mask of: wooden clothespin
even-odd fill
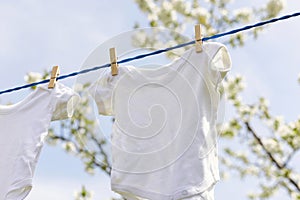
[[[111,69],[111,75],[114,76],[118,74],[118,68],[116,49],[114,48],[110,48],[110,53]]]
[[[201,30],[201,26],[202,25],[199,24],[195,25],[195,38],[196,52],[198,53],[202,52],[202,45]]]
[[[52,69],[51,76],[48,87],[48,89],[50,89],[54,88],[57,80],[58,75],[59,77],[60,71],[58,66],[54,66]]]

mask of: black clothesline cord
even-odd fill
[[[291,18],[296,17],[300,15],[300,12],[296,12],[296,13],[288,15],[283,16],[278,18],[275,18],[257,23],[252,25],[248,25],[244,27],[236,29],[226,32],[207,37],[202,38],[202,41],[206,41],[222,37],[227,35],[231,35],[240,32],[254,28],[279,21],[282,21]],[[128,62],[159,54],[176,49],[191,45],[195,43],[195,40],[189,42],[181,44],[175,46],[162,49],[151,52],[128,58],[118,61],[119,64]],[[79,71],[70,73],[70,74],[60,76],[56,79],[59,80],[66,79],[66,78],[75,76],[93,71],[100,70],[98,69],[109,67],[111,66],[110,62],[109,64],[105,64],[101,66],[97,66],[92,68],[86,69]],[[45,79],[47,80],[44,80],[21,86],[8,89],[0,91],[0,95],[6,93],[11,93],[11,92],[23,89],[28,88],[42,84],[47,83],[51,80],[49,79]]]

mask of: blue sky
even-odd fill
[[[30,71],[41,72],[45,69],[50,69],[54,65],[59,65],[63,74],[78,70],[88,55],[101,43],[122,32],[131,30],[137,19],[146,27],[146,17],[137,8],[133,0],[89,1],[61,1],[57,0],[49,1],[28,0],[18,1],[0,1],[0,67],[1,71],[0,80],[0,89],[6,88],[24,83],[24,75]],[[247,102],[253,102],[260,96],[264,96],[270,100],[271,110],[274,114],[285,116],[287,120],[294,120],[299,116],[300,104],[300,85],[296,83],[300,70],[300,58],[298,49],[300,30],[300,17],[269,26],[256,40],[249,40],[244,48],[229,49],[233,63],[232,75],[238,73],[246,76],[247,86],[244,96]],[[34,180],[34,187],[28,198],[30,200],[51,200],[55,199],[72,200],[74,191],[79,190],[82,184],[86,185],[88,189],[95,191],[95,199],[107,199],[114,194],[110,191],[109,178],[99,172],[94,176],[87,175],[83,170],[83,165],[80,160],[67,154],[59,147],[50,147],[45,145],[38,163]],[[216,199],[244,199],[245,191],[255,190],[251,185],[256,180],[249,180],[250,184],[234,179],[222,181],[217,185]],[[16,102],[28,95],[27,90],[11,94],[0,96],[0,103]],[[290,1],[282,14],[300,11],[300,1]],[[76,79],[71,79],[63,82],[71,86]],[[236,184],[240,184],[239,191],[236,191]],[[300,161],[298,153],[296,160]],[[234,193],[235,197],[230,196]]]

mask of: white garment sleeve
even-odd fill
[[[211,78],[214,84],[219,85],[217,84],[221,83],[225,76],[226,76],[227,72],[231,70],[231,65],[232,65],[230,56],[226,47],[223,45],[219,43],[215,43],[214,47],[210,53],[209,69],[211,72],[212,77]]]
[[[57,83],[54,89],[55,91],[53,92],[55,92],[53,97],[55,100],[56,101],[54,111],[52,117],[52,121],[66,119],[72,116],[74,111],[75,107],[79,101],[80,100],[80,96],[75,92],[71,88],[67,87],[60,83]]]
[[[106,68],[105,67],[100,75],[99,79],[93,84],[91,86],[88,90],[89,94],[92,96],[95,101],[97,105],[98,111],[99,114],[106,115],[113,115],[112,97],[113,89],[113,82],[115,78],[115,77],[111,75],[111,73],[110,69]]]

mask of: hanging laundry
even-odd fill
[[[214,196],[214,185],[219,179],[219,174],[217,152],[217,133],[216,128],[218,107],[220,100],[220,95],[218,91],[218,85],[231,68],[231,59],[225,46],[219,43],[208,43],[204,42],[201,53],[196,53],[194,48],[189,49],[180,58],[165,66],[153,69],[139,68],[131,66],[120,66],[118,76],[112,76],[110,69],[103,69],[97,82],[92,85],[89,90],[97,105],[99,113],[103,115],[111,115],[115,117],[112,129],[112,162],[111,185],[112,190],[120,194],[127,199],[142,200],[146,199],[155,200],[201,199],[212,200]]]
[[[73,107],[78,100],[79,96],[71,89],[59,83],[57,83],[54,89],[48,89],[46,84],[39,87],[20,102],[13,105],[1,105],[0,108],[0,200],[22,200],[28,195],[32,188],[32,180],[39,155],[49,128],[50,121],[56,120],[65,119],[71,116],[73,111]]]

